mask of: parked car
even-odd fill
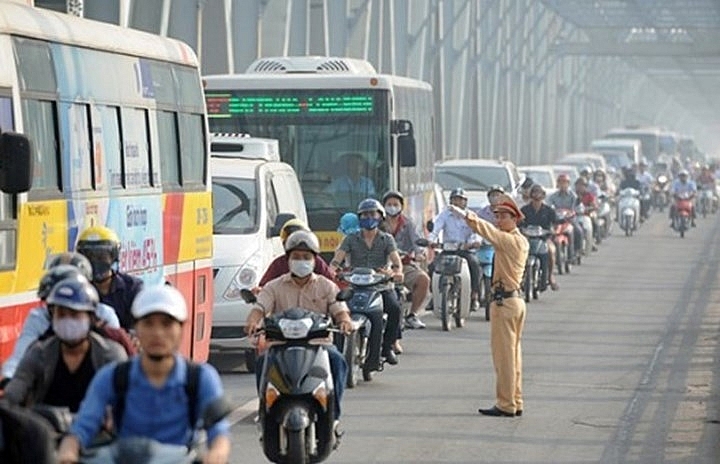
[[[213,203],[213,239],[214,251],[213,264],[214,290],[213,322],[211,337],[211,349],[238,349],[246,352],[246,361],[249,371],[254,369],[255,352],[244,331],[245,321],[251,308],[241,297],[240,290],[254,288],[271,262],[284,252],[279,233],[284,223],[293,217],[308,222],[302,193],[296,174],[291,166],[280,161],[277,140],[265,139],[234,135],[214,135],[211,139],[211,168]]]
[[[535,184],[539,184],[543,186],[548,196],[555,192],[557,190],[556,181],[557,176],[552,165],[533,165],[531,166],[522,166],[518,167],[518,171],[527,178],[530,178]]]
[[[462,187],[468,195],[468,207],[472,209],[477,210],[488,204],[487,192],[492,185],[500,185],[509,193],[517,198],[521,178],[515,165],[511,162],[503,160],[483,159],[460,159],[440,162],[435,164],[435,182],[441,186],[445,199],[448,199],[450,191],[455,188]]]

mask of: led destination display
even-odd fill
[[[358,94],[345,92],[336,94],[319,93],[305,94],[289,94],[285,92],[281,95],[262,94],[250,95],[234,92],[215,93],[206,91],[206,99],[208,116],[212,118],[224,118],[258,116],[294,115],[308,117],[316,116],[369,115],[374,111],[374,96],[368,93]]]

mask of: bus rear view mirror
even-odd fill
[[[417,165],[416,146],[412,122],[408,120],[393,120],[391,123],[391,130],[392,134],[396,135],[396,144],[399,163],[401,167],[413,167]]]
[[[26,192],[29,190],[32,184],[33,160],[30,141],[25,135],[12,132],[6,132],[0,135],[0,191],[11,194],[16,194]]]

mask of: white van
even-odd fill
[[[215,294],[214,298],[211,349],[242,349],[251,355],[246,357],[249,370],[254,367],[254,354],[244,332],[245,321],[251,307],[242,300],[240,290],[254,288],[271,262],[284,252],[279,235],[280,228],[288,219],[295,218],[307,222],[306,208],[300,186],[293,167],[280,161],[277,140],[255,138],[243,135],[213,134],[211,138],[211,168],[213,204],[213,243],[214,247],[213,268]]]
[[[639,163],[642,157],[642,143],[639,139],[619,138],[605,138],[601,139],[593,140],[590,147],[593,152],[597,152],[603,154],[610,152],[624,151],[627,156],[630,165]],[[614,166],[615,168],[619,168],[618,166]]]

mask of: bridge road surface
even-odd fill
[[[431,314],[424,315],[429,328],[406,332],[399,366],[390,366],[373,380],[346,391],[342,424],[346,433],[340,448],[325,462],[336,463],[622,463],[720,463],[720,260],[720,215],[698,220],[698,227],[690,230],[683,240],[669,229],[665,213],[655,213],[633,238],[615,234],[578,268],[559,278],[560,291],[545,293],[529,305],[523,342],[525,407],[522,418],[493,418],[480,416],[476,409],[494,404],[494,377],[489,350],[489,325],[475,312],[464,329],[441,333],[439,321]],[[232,462],[245,463],[266,462],[258,441],[250,403],[234,415]],[[237,405],[254,398],[253,375],[229,372],[240,361],[225,354],[211,358],[222,369],[225,386]]]

